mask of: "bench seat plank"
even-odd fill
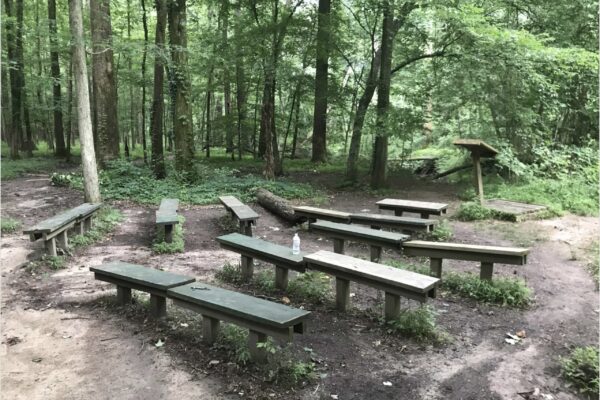
[[[90,271],[94,272],[96,276],[106,276],[110,278],[118,279],[119,281],[130,282],[141,287],[147,287],[164,291],[170,288],[195,281],[195,278],[143,266],[139,265],[122,262],[110,262],[96,267],[90,267]]]
[[[239,221],[254,221],[259,218],[259,214],[255,212],[252,208],[246,205],[242,204],[243,205],[230,207],[230,209],[236,216]]]
[[[261,324],[277,328],[286,328],[294,325],[305,319],[311,312],[294,308],[281,304],[225,289],[197,282],[169,289],[167,292],[168,297],[181,300],[221,312],[226,315],[231,315]]]
[[[101,203],[85,203],[76,207],[58,214],[39,223],[34,226],[23,231],[24,234],[43,234],[52,232],[75,221],[85,218],[96,211],[101,207]]]
[[[360,213],[350,214],[351,222],[361,224],[393,228],[411,231],[420,231],[431,232],[438,223],[438,221],[434,220],[419,218],[395,216],[392,215],[382,214]]]
[[[358,241],[369,244],[380,246],[384,245],[390,247],[401,249],[402,242],[409,240],[410,236],[393,232],[390,232],[353,225],[343,224],[326,221],[318,221],[310,224],[310,229],[318,233],[323,233],[328,236],[348,240]]]
[[[179,201],[178,199],[162,199],[159,209],[156,212],[156,225],[169,225],[178,224],[179,221],[177,213],[178,209]]]
[[[350,223],[350,213],[314,207],[306,206],[297,206],[293,207],[294,213],[302,217],[310,219],[318,219],[329,220],[335,222]]]
[[[227,209],[238,206],[243,206],[244,204],[238,199],[234,196],[219,196],[219,200]]]
[[[425,256],[433,258],[465,260],[519,265],[526,265],[529,248],[506,247],[441,242],[419,241],[408,241],[403,243],[403,254],[413,256]]]
[[[237,233],[232,233],[215,238],[222,248],[236,252],[246,256],[259,259],[273,264],[283,266],[301,272],[305,272],[303,257],[304,253],[300,252],[300,254],[294,255],[291,248],[272,243],[256,238]]]
[[[448,206],[448,204],[440,203],[417,201],[397,199],[384,199],[377,202],[376,203],[380,209],[397,210],[416,213],[425,213],[437,215],[445,214]]]

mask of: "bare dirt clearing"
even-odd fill
[[[453,241],[469,243],[532,246],[526,267],[497,266],[494,274],[522,276],[535,293],[536,303],[525,311],[481,304],[445,294],[431,303],[438,312],[438,324],[454,337],[451,343],[436,347],[389,334],[374,317],[381,309],[376,290],[353,284],[353,311],[343,314],[334,310],[332,304],[291,304],[313,311],[308,334],[295,338],[294,347],[301,354],[304,348],[311,349],[320,377],[314,382],[291,391],[265,381],[250,368],[237,368],[220,349],[206,347],[199,340],[200,332],[182,332],[177,322],[194,316],[179,313],[158,324],[148,319],[143,307],[119,308],[111,304],[115,287],[94,280],[88,268],[108,260],[121,260],[193,275],[199,280],[212,281],[215,273],[227,262],[238,262],[238,255],[220,249],[213,238],[224,233],[218,221],[225,213],[222,207],[181,206],[185,222],[185,254],[155,255],[149,250],[154,236],[154,208],[124,203],[113,203],[125,216],[115,232],[101,243],[76,251],[62,270],[31,271],[20,266],[29,258],[38,258],[43,243],[31,243],[19,233],[2,237],[2,322],[1,379],[3,399],[107,399],[112,398],[167,399],[256,398],[345,399],[522,399],[517,393],[537,388],[556,399],[577,399],[560,378],[558,356],[567,354],[570,345],[596,344],[598,336],[598,292],[579,254],[599,231],[598,219],[572,216],[542,221],[528,221],[517,224],[490,221],[475,223],[450,222],[454,232]],[[39,175],[3,182],[2,217],[11,216],[27,226],[81,202],[81,192],[50,186],[49,181]],[[450,215],[458,204],[450,186],[426,184],[417,186],[395,185],[404,189],[385,196],[451,203]],[[261,215],[254,235],[288,246],[295,230],[255,204],[251,206]],[[363,192],[329,192],[330,207],[347,211],[376,210],[374,202],[382,197]],[[302,250],[332,249],[332,242],[301,230]],[[528,337],[519,345],[511,346],[504,342],[505,333],[524,329]],[[445,269],[477,271],[475,263],[445,261]],[[347,253],[366,256],[366,247],[350,245]],[[160,337],[166,344],[160,348],[153,346]],[[211,359],[220,361],[216,368],[209,365]],[[384,258],[400,257],[385,251]]]

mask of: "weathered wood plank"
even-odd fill
[[[241,202],[241,201],[234,196],[219,196],[219,201],[228,209],[232,207],[241,206],[245,205]]]
[[[156,225],[171,225],[178,224],[179,222],[177,213],[178,209],[179,201],[178,199],[162,199],[159,209],[156,212]]]
[[[417,201],[397,199],[384,199],[377,202],[376,203],[380,209],[384,209],[404,212],[425,213],[436,215],[441,215],[446,213],[448,204],[440,203]]]
[[[139,285],[164,291],[169,288],[195,281],[195,278],[147,267],[139,265],[122,262],[110,262],[96,267],[90,267],[90,271],[94,272],[97,275],[102,275],[118,279],[119,281],[130,282]]]
[[[497,246],[479,245],[455,243],[411,240],[403,243],[403,248],[419,248],[452,252],[480,253],[484,254],[514,256],[519,257],[526,256],[529,252],[529,248],[515,247],[507,247]]]
[[[101,203],[85,203],[63,212],[45,220],[23,231],[24,234],[49,233],[59,229],[65,225],[69,224],[69,223],[83,219],[97,211],[102,205]]]
[[[350,213],[333,210],[324,209],[315,207],[305,206],[295,206],[294,209],[294,213],[302,217],[312,220],[321,219],[335,222],[350,223]]]
[[[351,214],[350,217],[352,224],[360,224],[398,229],[405,231],[413,231],[431,232],[439,222],[439,221],[420,218],[404,217],[383,214],[357,213],[355,214]]]
[[[310,224],[310,229],[316,233],[321,233],[329,237],[338,239],[351,240],[373,245],[390,247],[400,249],[402,242],[409,240],[410,236],[393,232],[372,229],[355,225],[341,224],[328,221],[318,221]]]

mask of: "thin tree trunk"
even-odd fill
[[[73,55],[74,71],[77,93],[78,120],[81,148],[82,165],[84,178],[84,187],[85,201],[95,203],[101,202],[92,131],[89,95],[84,45],[83,28],[83,22],[81,0],[69,0],[69,4],[70,26],[73,44]]]
[[[25,81],[24,56],[23,51],[23,27],[24,9],[23,0],[16,0],[16,21],[17,25],[16,46],[16,51],[17,63],[16,67],[20,76],[19,81],[20,84],[22,113],[26,136],[22,142],[21,147],[26,153],[28,157],[32,156],[33,145],[31,125],[27,97],[27,89]]]
[[[50,40],[51,49],[50,53],[51,63],[51,70],[53,86],[53,103],[54,125],[54,135],[56,144],[55,151],[55,155],[59,157],[69,157],[71,147],[65,148],[64,134],[63,129],[62,96],[61,92],[59,55],[57,45],[56,0],[48,0],[48,13]]]
[[[294,131],[292,144],[292,148],[290,156],[291,159],[294,159],[296,157],[296,153],[298,136],[299,125],[300,105],[300,98],[296,103],[295,117],[294,124]]]
[[[69,64],[68,87],[68,104],[67,108],[68,124],[66,136],[66,160],[70,162],[71,156],[71,147],[74,143],[73,126],[73,114],[72,110],[73,106],[73,57],[71,52]]]
[[[223,81],[225,120],[226,138],[226,153],[231,153],[232,160],[235,160],[234,143],[234,133],[232,121],[231,86],[229,66],[230,54],[230,49],[228,39],[229,13],[229,0],[222,0],[221,17],[222,29],[223,63]]]
[[[163,59],[165,52],[165,36],[167,13],[166,0],[155,0],[155,6],[157,15],[155,39],[155,45],[156,49],[155,53],[154,70],[153,97],[150,126],[152,145],[151,162],[155,177],[158,179],[162,179],[166,177],[166,172],[163,147],[163,137],[164,89],[164,70]]]
[[[1,139],[5,141],[10,144],[12,128],[11,123],[12,123],[11,112],[10,97],[9,90],[10,86],[6,64],[2,63],[0,67],[1,69],[0,87],[1,93],[1,99],[2,113],[0,117],[1,121]]]
[[[142,78],[142,89],[141,122],[141,135],[142,140],[143,156],[144,164],[148,164],[147,157],[146,126],[146,62],[147,58],[148,38],[148,33],[147,18],[145,4],[145,0],[141,0],[142,15],[142,19],[144,34],[144,44],[142,62],[141,70]]]
[[[129,150],[127,144],[127,136],[131,137],[131,151],[135,150],[135,115],[134,92],[133,85],[130,81],[129,85],[129,94],[130,110],[129,121],[129,132],[125,134],[125,144],[126,154],[129,158]],[[126,16],[127,24],[127,37],[129,42],[131,43],[131,0],[127,0],[126,6],[127,8]],[[128,71],[131,77],[132,75],[133,77],[132,59],[131,55],[127,56]]]
[[[319,0],[318,13],[318,23],[316,53],[315,99],[314,102],[314,113],[312,143],[312,162],[326,162],[327,158],[326,133],[327,129],[328,80],[328,68],[330,25],[330,0]]]
[[[238,159],[242,159],[244,151],[249,147],[248,142],[248,136],[245,130],[245,123],[247,111],[247,98],[245,77],[244,64],[244,55],[241,38],[242,34],[241,23],[242,25],[239,6],[236,9],[235,33],[236,69],[236,90],[237,122],[238,150]]]
[[[15,160],[20,158],[19,149],[23,131],[22,116],[22,107],[21,90],[20,75],[17,68],[10,68],[9,72],[10,76],[11,114],[11,122],[12,130],[10,134],[10,159]],[[12,64],[18,66],[17,54],[16,31],[17,27],[11,17],[14,17],[14,13],[12,0],[4,0],[4,8],[7,15],[6,26],[6,41],[8,61]]]

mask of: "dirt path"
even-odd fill
[[[229,363],[218,350],[178,338],[169,325],[173,320],[156,325],[134,310],[106,306],[115,293],[113,286],[93,280],[88,268],[108,260],[123,260],[196,276],[200,280],[210,281],[226,261],[237,262],[239,257],[218,247],[213,238],[224,232],[218,222],[224,212],[221,207],[183,207],[186,253],[174,255],[153,255],[149,249],[154,233],[152,208],[123,203],[115,204],[126,217],[112,236],[94,246],[76,251],[62,271],[32,271],[19,267],[29,258],[39,257],[42,243],[31,243],[18,233],[3,238],[1,255],[2,345],[0,352],[2,394],[8,399],[107,399],[112,398],[169,399],[253,398],[350,399],[522,399],[517,393],[538,389],[555,399],[577,399],[559,377],[558,356],[568,354],[568,347],[598,342],[598,294],[582,260],[573,260],[573,251],[585,248],[590,237],[598,237],[598,219],[569,216],[558,219],[514,224],[498,222],[472,223],[452,222],[454,241],[487,244],[532,246],[526,267],[497,266],[495,274],[522,276],[535,291],[536,305],[524,311],[478,304],[472,301],[445,296],[431,303],[439,314],[437,323],[452,335],[453,342],[437,348],[388,334],[373,317],[373,310],[378,310],[377,292],[361,286],[352,285],[354,308],[349,313],[339,313],[327,305],[302,304],[313,312],[309,334],[295,338],[295,347],[312,349],[321,378],[306,387],[291,392],[247,376],[248,372]],[[75,191],[49,186],[47,178],[35,176],[3,182],[2,216],[12,216],[27,226],[79,202],[81,195]],[[257,205],[253,207],[261,216],[255,235],[288,246],[295,229],[286,225]],[[331,206],[343,210],[375,210],[374,201],[380,197],[356,192],[330,193]],[[457,204],[449,186],[424,185],[389,195],[414,199],[450,201],[452,211]],[[303,250],[332,249],[330,241],[306,232],[301,232]],[[524,329],[528,336],[520,345],[511,346],[503,342],[505,333]],[[473,271],[474,263],[446,262],[445,268]],[[366,254],[366,248],[354,245],[348,248],[349,254]],[[216,356],[222,368],[212,369],[207,365]],[[166,340],[164,348],[154,346],[159,337]],[[384,258],[398,257],[386,251]]]

